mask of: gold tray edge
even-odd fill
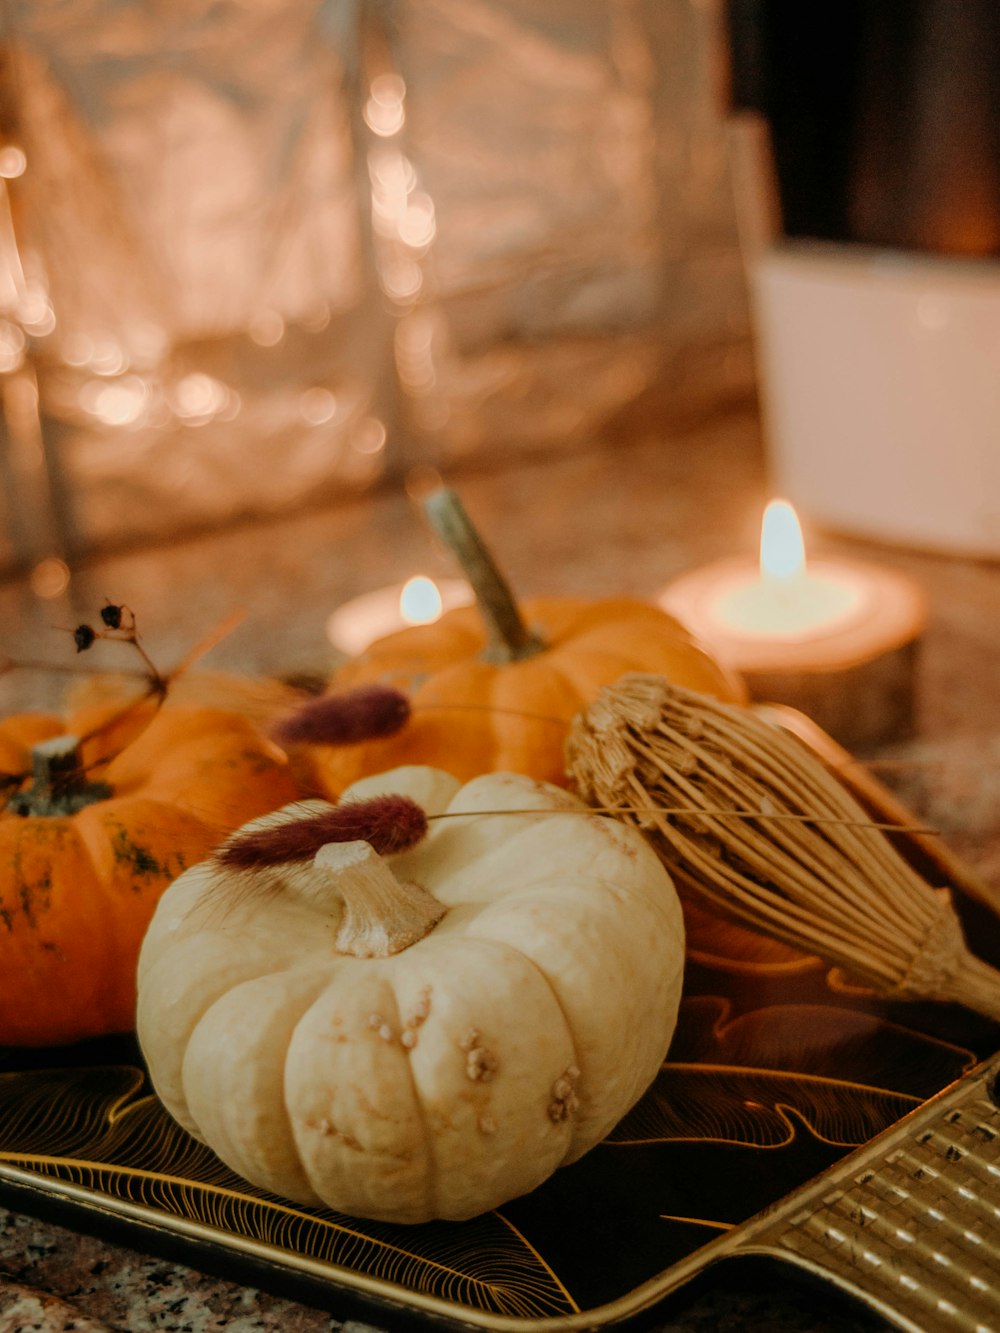
[[[752,1225],[753,1217],[724,1235],[710,1241],[679,1262],[614,1301],[571,1314],[554,1316],[517,1316],[493,1314],[433,1296],[333,1264],[303,1256],[225,1230],[179,1217],[11,1164],[0,1162],[0,1179],[67,1201],[88,1211],[148,1225],[159,1232],[180,1235],[199,1242],[213,1244],[344,1289],[349,1289],[397,1306],[499,1333],[576,1333],[620,1322],[648,1309],[733,1248],[734,1233]]]

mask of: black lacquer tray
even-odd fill
[[[0,1051],[0,1195],[10,1206],[104,1233],[337,1311],[402,1312],[415,1319],[489,1329],[572,1330],[633,1320],[717,1259],[742,1253],[776,1256],[853,1291],[903,1328],[921,1328],[917,1311],[934,1301],[941,1328],[990,1327],[975,1303],[1000,1301],[981,1275],[976,1245],[995,1251],[1000,1201],[1000,1136],[990,1117],[991,1058],[1000,1047],[1000,1027],[949,1005],[883,1003],[826,965],[688,905],[689,952],[682,1015],[667,1061],[652,1088],[602,1145],[532,1193],[472,1222],[405,1227],[364,1221],[290,1203],[249,1186],[171,1121],[150,1091],[138,1050],[128,1036],[60,1051]],[[929,839],[897,835],[901,848],[933,884],[950,883],[975,953],[1000,964],[1000,920],[961,889],[962,869]],[[925,1206],[916,1184],[887,1197],[881,1184],[903,1171],[913,1143],[918,1157],[940,1152],[946,1182]],[[835,764],[843,757],[795,717],[782,716]],[[895,814],[891,798],[867,781],[862,796],[880,815]],[[924,1236],[937,1214],[952,1248]],[[895,1215],[911,1196],[921,1205],[915,1222]],[[963,1268],[962,1233],[965,1237],[973,1260]],[[928,1280],[905,1276],[920,1271],[927,1252]],[[974,1151],[955,1145],[965,1130]],[[899,1266],[900,1248],[918,1259]],[[875,1204],[857,1195],[875,1190]]]

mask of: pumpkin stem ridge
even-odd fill
[[[330,878],[326,881],[343,901],[343,915],[335,943],[338,952],[360,958],[385,958],[401,952],[428,934],[445,914],[446,908],[417,884],[400,882],[383,859],[366,841],[327,844],[317,852],[313,862],[314,867]]]
[[[501,664],[528,658],[544,650],[545,644],[524,622],[508,584],[500,572],[489,550],[469,518],[456,492],[450,488],[443,487],[432,492],[424,501],[424,511],[432,528],[455,556],[472,587],[489,635],[489,642],[486,652],[487,660]]]

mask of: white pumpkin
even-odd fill
[[[327,844],[310,864],[265,871],[221,873],[205,862],[190,869],[164,893],[144,942],[139,969],[138,1033],[155,1088],[171,1114],[244,1178],[289,1199],[396,1223],[470,1218],[532,1189],[603,1138],[651,1083],[669,1046],[679,1003],[684,951],[681,911],[669,876],[640,833],[599,814],[484,813],[586,809],[564,790],[515,774],[488,774],[464,785],[438,770],[410,767],[362,780],[344,798],[400,793],[416,799],[429,814],[471,812],[471,817],[432,820],[428,837],[412,851],[381,859],[365,843]],[[301,817],[302,803],[247,826]]]

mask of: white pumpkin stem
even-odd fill
[[[343,900],[343,918],[334,944],[338,952],[361,958],[387,957],[400,952],[427,935],[445,914],[446,908],[418,885],[399,881],[382,857],[365,841],[326,844],[315,854],[313,866],[331,878],[331,886]]]

